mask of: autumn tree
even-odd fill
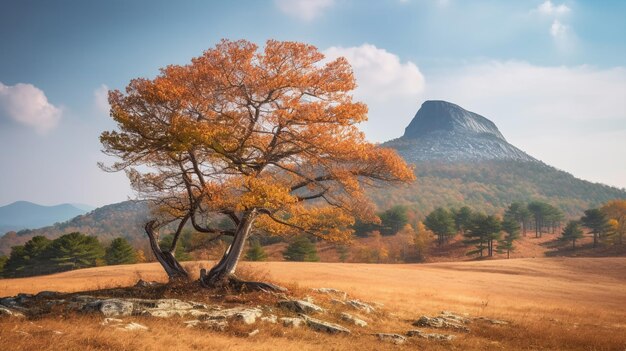
[[[615,243],[619,244],[623,244],[626,236],[626,200],[613,200],[608,202],[601,207],[601,211],[610,219],[611,228],[613,232]]]
[[[576,241],[583,238],[583,232],[578,221],[569,221],[561,234],[560,241],[571,241],[573,250],[576,248]]]
[[[109,92],[110,114],[117,124],[117,130],[104,132],[100,138],[106,154],[119,158],[119,162],[103,168],[110,171],[127,171],[133,188],[144,198],[152,201],[154,217],[144,226],[153,252],[171,279],[188,278],[188,274],[173,254],[184,226],[188,223],[197,231],[215,238],[229,236],[233,238],[219,261],[209,272],[201,272],[201,285],[208,286],[235,284],[268,289],[273,287],[267,284],[240,281],[234,275],[245,243],[251,232],[260,231],[276,235],[305,234],[331,241],[341,241],[350,238],[355,217],[365,221],[377,221],[372,205],[364,195],[364,188],[390,182],[406,182],[414,179],[414,173],[395,152],[366,141],[358,126],[367,117],[367,105],[353,100],[351,92],[357,87],[352,70],[345,57],[324,63],[324,56],[313,46],[295,42],[268,41],[262,51],[252,42],[224,40],[187,64],[167,66],[155,79],[133,79],[124,91]],[[167,225],[178,226],[169,247],[159,245],[159,231]],[[216,215],[229,221],[231,230],[214,226]]]

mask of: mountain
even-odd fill
[[[388,208],[397,204],[403,204],[412,208],[418,217],[422,217],[438,206],[457,207],[465,205],[490,213],[501,213],[506,206],[514,201],[542,200],[560,207],[571,217],[580,216],[583,210],[617,198],[626,198],[625,190],[579,179],[568,173],[545,164],[507,142],[494,123],[483,116],[470,112],[455,104],[443,101],[425,101],[406,129],[402,137],[386,142],[382,146],[394,148],[407,162],[415,164],[417,180],[413,184],[395,188],[375,189],[370,194],[380,209]]]
[[[0,235],[10,230],[19,230],[27,228],[37,228],[68,220],[78,215],[84,214],[87,211],[70,204],[62,204],[54,206],[44,206],[25,201],[18,201],[8,205],[0,207]]]
[[[403,136],[383,144],[397,150],[399,154],[409,162],[428,161],[432,160],[453,162],[458,161],[511,160],[538,162],[537,160],[516,147],[507,142],[494,123],[488,119],[475,113],[466,110],[455,104],[443,101],[425,101],[407,127]]]
[[[37,229],[29,230],[12,231],[0,238],[0,254],[9,254],[11,246],[20,245],[37,235],[42,235],[52,239],[60,236],[64,234],[78,231],[82,233],[97,236],[102,242],[106,242],[118,237],[123,237],[139,245],[143,244],[143,227],[148,217],[149,212],[147,203],[140,201],[127,201],[109,205],[98,208],[88,213],[79,215],[68,221]]]

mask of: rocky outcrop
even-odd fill
[[[316,305],[311,302],[303,300],[282,300],[278,302],[278,306],[298,313],[321,313],[325,311],[324,309]]]
[[[403,336],[398,334],[388,333],[376,333],[378,334],[374,334],[378,337],[379,340],[393,343],[399,345],[399,344],[403,344],[407,341],[406,337]]]
[[[344,312],[340,314],[341,319],[357,326],[361,327],[365,327],[367,326],[367,322],[362,319],[352,315]]]
[[[305,315],[300,316],[303,318],[305,322],[308,327],[314,330],[328,333],[333,334],[340,334],[338,333],[350,334],[351,332],[350,330],[340,325],[333,323],[313,318],[309,317]]]
[[[514,146],[509,144],[493,122],[482,116],[466,110],[455,104],[444,101],[425,101],[411,122],[406,128],[403,136],[385,143],[383,145],[397,150],[400,155],[410,162],[437,160],[453,162],[458,161],[485,160],[518,160],[536,162],[538,161]]]
[[[419,330],[411,330],[406,333],[410,337],[418,337],[431,340],[444,341],[451,341],[455,339],[456,337],[455,335],[445,334],[431,333],[427,333],[423,331]]]

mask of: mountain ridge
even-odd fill
[[[9,204],[4,206],[0,206],[0,235],[10,230],[20,230],[30,228],[37,228],[53,224],[59,222],[63,222],[85,213],[89,212],[68,203],[48,206],[21,200]]]

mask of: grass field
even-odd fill
[[[228,334],[184,329],[179,322],[141,319],[153,331],[131,333],[132,337],[121,337],[120,332],[100,327],[96,316],[48,317],[33,322],[6,320],[0,322],[0,344],[11,345],[10,350],[150,350],[168,347],[178,350],[222,349],[233,350],[320,350],[343,350],[424,349],[489,350],[493,349],[560,350],[626,350],[626,258],[538,258],[472,262],[395,265],[343,264],[339,263],[297,263],[279,262],[245,263],[242,270],[265,277],[301,292],[314,287],[331,287],[343,290],[363,300],[383,303],[386,310],[398,317],[396,322],[377,326],[382,329],[370,331],[405,332],[411,328],[409,322],[424,314],[429,315],[445,310],[512,321],[512,325],[505,327],[481,327],[447,344],[419,341],[399,346],[380,343],[370,335],[342,337],[321,335],[303,330],[285,333],[269,327],[254,338],[244,338]],[[0,296],[14,295],[19,292],[34,293],[45,289],[70,292],[130,285],[139,279],[164,281],[165,277],[156,263],[123,266],[93,268],[41,277],[0,280]],[[209,262],[194,262],[186,264],[196,272],[200,266],[209,266]],[[51,334],[54,329],[63,334]],[[49,338],[59,340],[50,343]]]

